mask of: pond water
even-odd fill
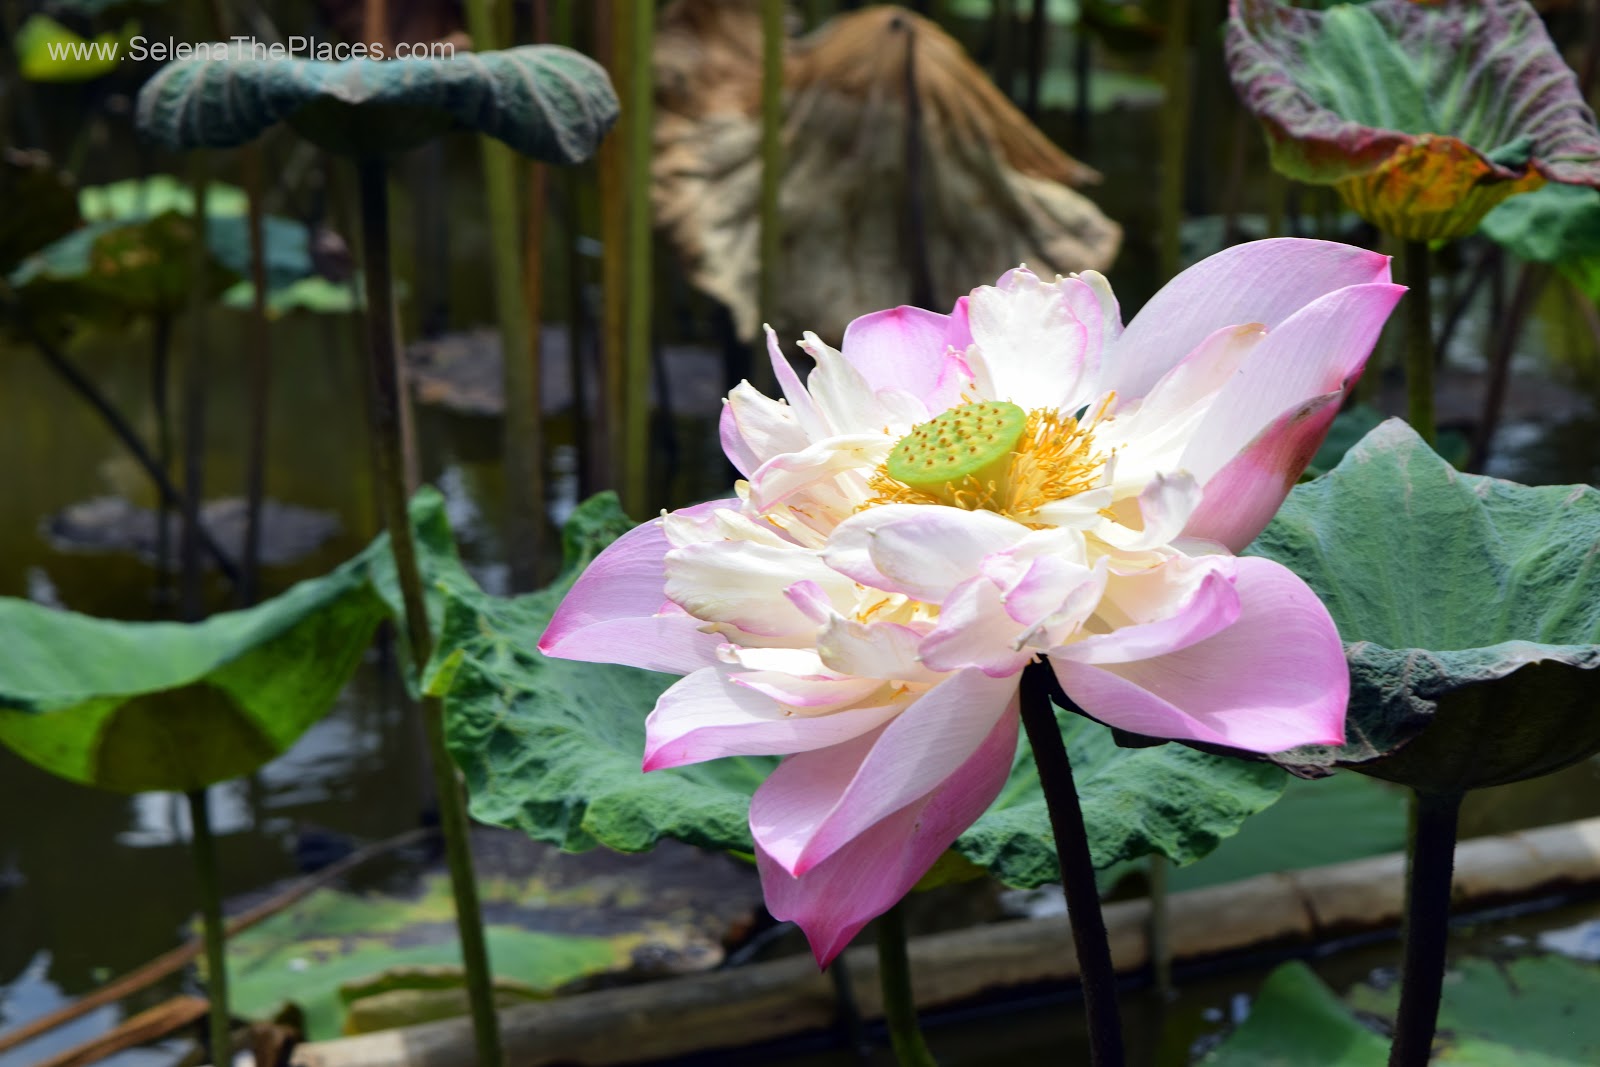
[[[0,1029],[25,1021],[170,948],[194,912],[182,798],[160,793],[128,797],[72,786],[0,750]],[[241,893],[295,874],[323,836],[373,841],[413,828],[427,803],[421,738],[375,650],[330,714],[284,756],[250,778],[214,788],[225,893]],[[25,348],[0,350],[0,592],[107,617],[157,618],[153,568],[130,555],[76,552],[51,542],[41,524],[66,507],[112,493],[148,504],[143,477],[91,413]],[[378,529],[359,405],[361,381],[353,321],[343,317],[292,317],[273,328],[276,369],[268,485],[272,498],[336,516],[339,530],[308,558],[268,572],[272,591],[327,570],[365,545]],[[497,422],[424,410],[418,428],[425,477],[445,492],[456,536],[475,575],[492,590],[505,582]],[[1088,158],[1108,175],[1095,199],[1128,229],[1127,249],[1113,274],[1127,314],[1155,288],[1155,184],[1148,161],[1156,115],[1147,105],[1098,118]],[[1600,479],[1600,423],[1590,398],[1538,380],[1515,397],[1491,471],[1533,483]],[[221,494],[236,493],[243,482],[245,389],[239,353],[244,325],[239,315],[219,313],[213,319],[212,412],[207,443],[208,477]],[[450,177],[453,234],[447,295],[452,326],[486,323],[487,265],[470,144],[452,146]],[[1514,791],[1475,798],[1468,828],[1482,833],[1600,813],[1600,774],[1588,765]],[[1143,1034],[1164,1034],[1140,1062],[1180,1065],[1197,1036],[1216,1029],[1257,976],[1189,982],[1163,1033],[1152,999],[1129,1004]],[[674,505],[705,497],[724,485],[729,472],[716,455],[711,406],[700,419],[674,419],[676,451],[660,453],[656,505]],[[148,431],[148,332],[137,327],[76,346],[71,354]],[[1596,360],[1593,338],[1561,291],[1552,286],[1522,348],[1518,369],[1544,378]],[[1043,1053],[1064,1018],[1057,1008],[934,1031],[949,1064],[994,1062],[996,1032],[1016,1039],[1015,1063]],[[711,345],[710,310],[671,277],[662,281],[661,340]],[[120,1011],[109,1007],[0,1060],[0,1067],[20,1067],[115,1024]],[[1468,401],[1483,358],[1486,315],[1472,314],[1450,355]],[[556,425],[555,509],[575,500],[571,444]],[[1336,968],[1350,980],[1391,958],[1384,950],[1341,958]],[[1226,136],[1200,143],[1200,170],[1223,173]],[[172,1062],[159,1048],[106,1061],[124,1067]],[[144,1007],[176,987],[170,982],[126,1007]],[[1248,174],[1265,173],[1253,132]],[[1067,116],[1048,116],[1049,133],[1065,139]],[[787,1063],[848,1063],[834,1052]],[[1218,196],[1197,178],[1201,207]],[[710,349],[696,374],[721,362]]]

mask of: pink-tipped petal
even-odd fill
[[[751,507],[760,512],[771,510],[791,496],[820,482],[830,483],[842,473],[853,470],[870,471],[885,459],[894,445],[895,441],[879,432],[832,436],[794,452],[774,456],[749,476]]]
[[[879,821],[926,794],[965,763],[981,745],[1016,694],[1016,678],[992,678],[977,670],[965,670],[949,677],[911,703],[875,737],[856,768],[846,766],[839,753],[802,753],[782,763],[754,796],[749,819],[757,841],[789,874],[802,875]]]
[[[1202,492],[1194,477],[1187,471],[1180,470],[1169,474],[1156,473],[1140,493],[1135,503],[1142,525],[1137,529],[1131,529],[1113,521],[1106,521],[1098,531],[1100,538],[1126,552],[1146,551],[1166,544],[1182,533],[1192,514],[1202,503]]]
[[[749,688],[735,684],[723,669],[706,668],[686,676],[662,694],[646,721],[646,743],[643,766],[646,772],[734,755],[779,755],[835,746],[877,729],[901,710],[902,704],[892,703],[813,716],[792,714],[768,696]]]
[[[1325,439],[1343,401],[1343,390],[1315,397],[1280,415],[1238,454],[1206,482],[1201,503],[1189,517],[1183,536],[1216,542],[1235,552],[1242,551],[1266,527]]]
[[[664,558],[670,547],[658,518],[637,526],[611,544],[585,569],[559,605],[538,644],[544,655],[588,662],[609,662],[682,675],[714,663],[719,637],[699,632],[700,621],[678,612],[661,613],[666,599]],[[737,499],[708,501],[677,513],[697,518],[723,508],[738,508]]]
[[[1342,388],[1359,376],[1393,307],[1405,289],[1386,282],[1347,287],[1314,301],[1273,329],[1256,345],[1218,396],[1196,429],[1183,454],[1182,464],[1204,484],[1286,409]]]
[[[1051,655],[1051,663],[1066,693],[1095,719],[1138,734],[1219,744],[1255,752],[1276,752],[1301,745],[1342,743],[1350,679],[1338,633],[1324,606],[1300,578],[1275,562],[1252,557],[1238,559],[1235,586],[1241,600],[1238,621],[1215,635],[1176,652],[1133,662],[1097,666]]]
[[[985,812],[1004,786],[1012,766],[1017,745],[1018,721],[1014,701],[973,755],[927,795],[879,821],[798,878],[756,844],[756,856],[768,909],[775,918],[796,922],[806,934],[819,966],[826,967],[864,926],[903,898],[962,833]]]
[[[1050,658],[1099,665],[1145,660],[1187,648],[1236,624],[1242,605],[1235,586],[1237,561],[1228,556],[1208,556],[1194,559],[1179,556],[1158,567],[1125,575],[1113,575],[1108,579],[1099,606],[1099,615],[1115,620],[1115,628],[1050,650]]]
[[[965,510],[937,505],[891,504],[865,510],[838,525],[822,557],[830,567],[857,582],[931,603],[939,603],[958,585],[973,575],[984,556],[1010,547],[1029,533],[1027,528],[993,512]]]
[[[1389,257],[1340,243],[1293,238],[1278,238],[1232,246],[1190,267],[1162,288],[1131,321],[1103,361],[1102,387],[1132,398],[1146,395],[1161,377],[1218,328],[1259,322],[1272,329],[1315,300],[1344,287],[1389,280]]]
[[[964,351],[971,337],[964,320],[958,323],[950,317],[907,305],[858,317],[847,326],[842,343],[843,356],[860,374],[872,391],[906,390],[924,402],[931,412],[948,407],[952,397],[939,395],[950,347]]]

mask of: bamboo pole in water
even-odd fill
[[[650,200],[650,171],[653,152],[653,80],[651,76],[655,21],[654,1],[631,5],[627,43],[631,76],[627,87],[631,116],[628,126],[627,234],[628,284],[626,382],[624,398],[622,501],[630,514],[644,516],[647,500],[653,298],[652,224]]]
[[[530,327],[530,318],[537,321],[538,298],[527,291],[519,242],[524,237],[518,199],[519,161],[510,146],[485,134],[479,137],[493,253],[495,306],[502,351],[505,413],[502,428],[503,464],[505,480],[506,550],[513,592],[527,592],[536,587],[543,537],[543,462],[541,378],[535,329]],[[488,0],[467,0],[467,25],[475,46],[481,50],[501,47],[505,42]]]

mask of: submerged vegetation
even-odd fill
[[[1600,970],[1576,959],[1467,957],[1451,913],[1556,884],[1600,883],[1600,850],[1566,845],[1557,871],[1455,883],[1457,838],[1600,813],[1593,787],[1571,788],[1600,752],[1600,17],[1520,0],[946,1],[889,6],[772,0],[319,3],[293,13],[133,0],[26,3],[0,17],[0,423],[13,490],[0,537],[0,798],[20,842],[75,788],[183,802],[154,906],[106,875],[143,847],[122,808],[102,828],[49,814],[54,853],[0,841],[0,1062],[88,1063],[155,1040],[200,1038],[188,1062],[371,1063],[370,1035],[463,1016],[383,1046],[394,1063],[630,1062],[792,1035],[788,956],[828,969],[835,1045],[887,1044],[906,1065],[958,1061],[918,1016],[960,969],[966,988],[1068,982],[1082,997],[1053,1003],[1015,1062],[1095,1064],[1592,1062],[1591,1030],[1526,1020],[1568,1018]],[[1405,918],[1391,982],[1361,985],[1322,903],[1380,880]],[[1269,936],[1271,951],[1318,961],[1251,970],[1264,875],[1305,875],[1311,942]],[[54,1012],[11,1006],[42,975],[80,996]],[[16,919],[73,883],[70,923]],[[532,1011],[566,997],[582,1053]],[[165,62],[136,41],[230,42]],[[1137,969],[1164,1000],[1146,1027],[1128,973]],[[1506,822],[1508,787],[1536,792],[1539,810]],[[1227,994],[1173,960],[1204,955]]]

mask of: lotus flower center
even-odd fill
[[[991,510],[1022,522],[1044,505],[1096,486],[1106,459],[1092,448],[1092,434],[1073,417],[1047,408],[1028,411],[1006,401],[980,401],[963,404],[915,426],[896,443],[885,463],[874,474],[870,483],[875,495],[866,506],[894,503],[934,503],[970,510]]]

